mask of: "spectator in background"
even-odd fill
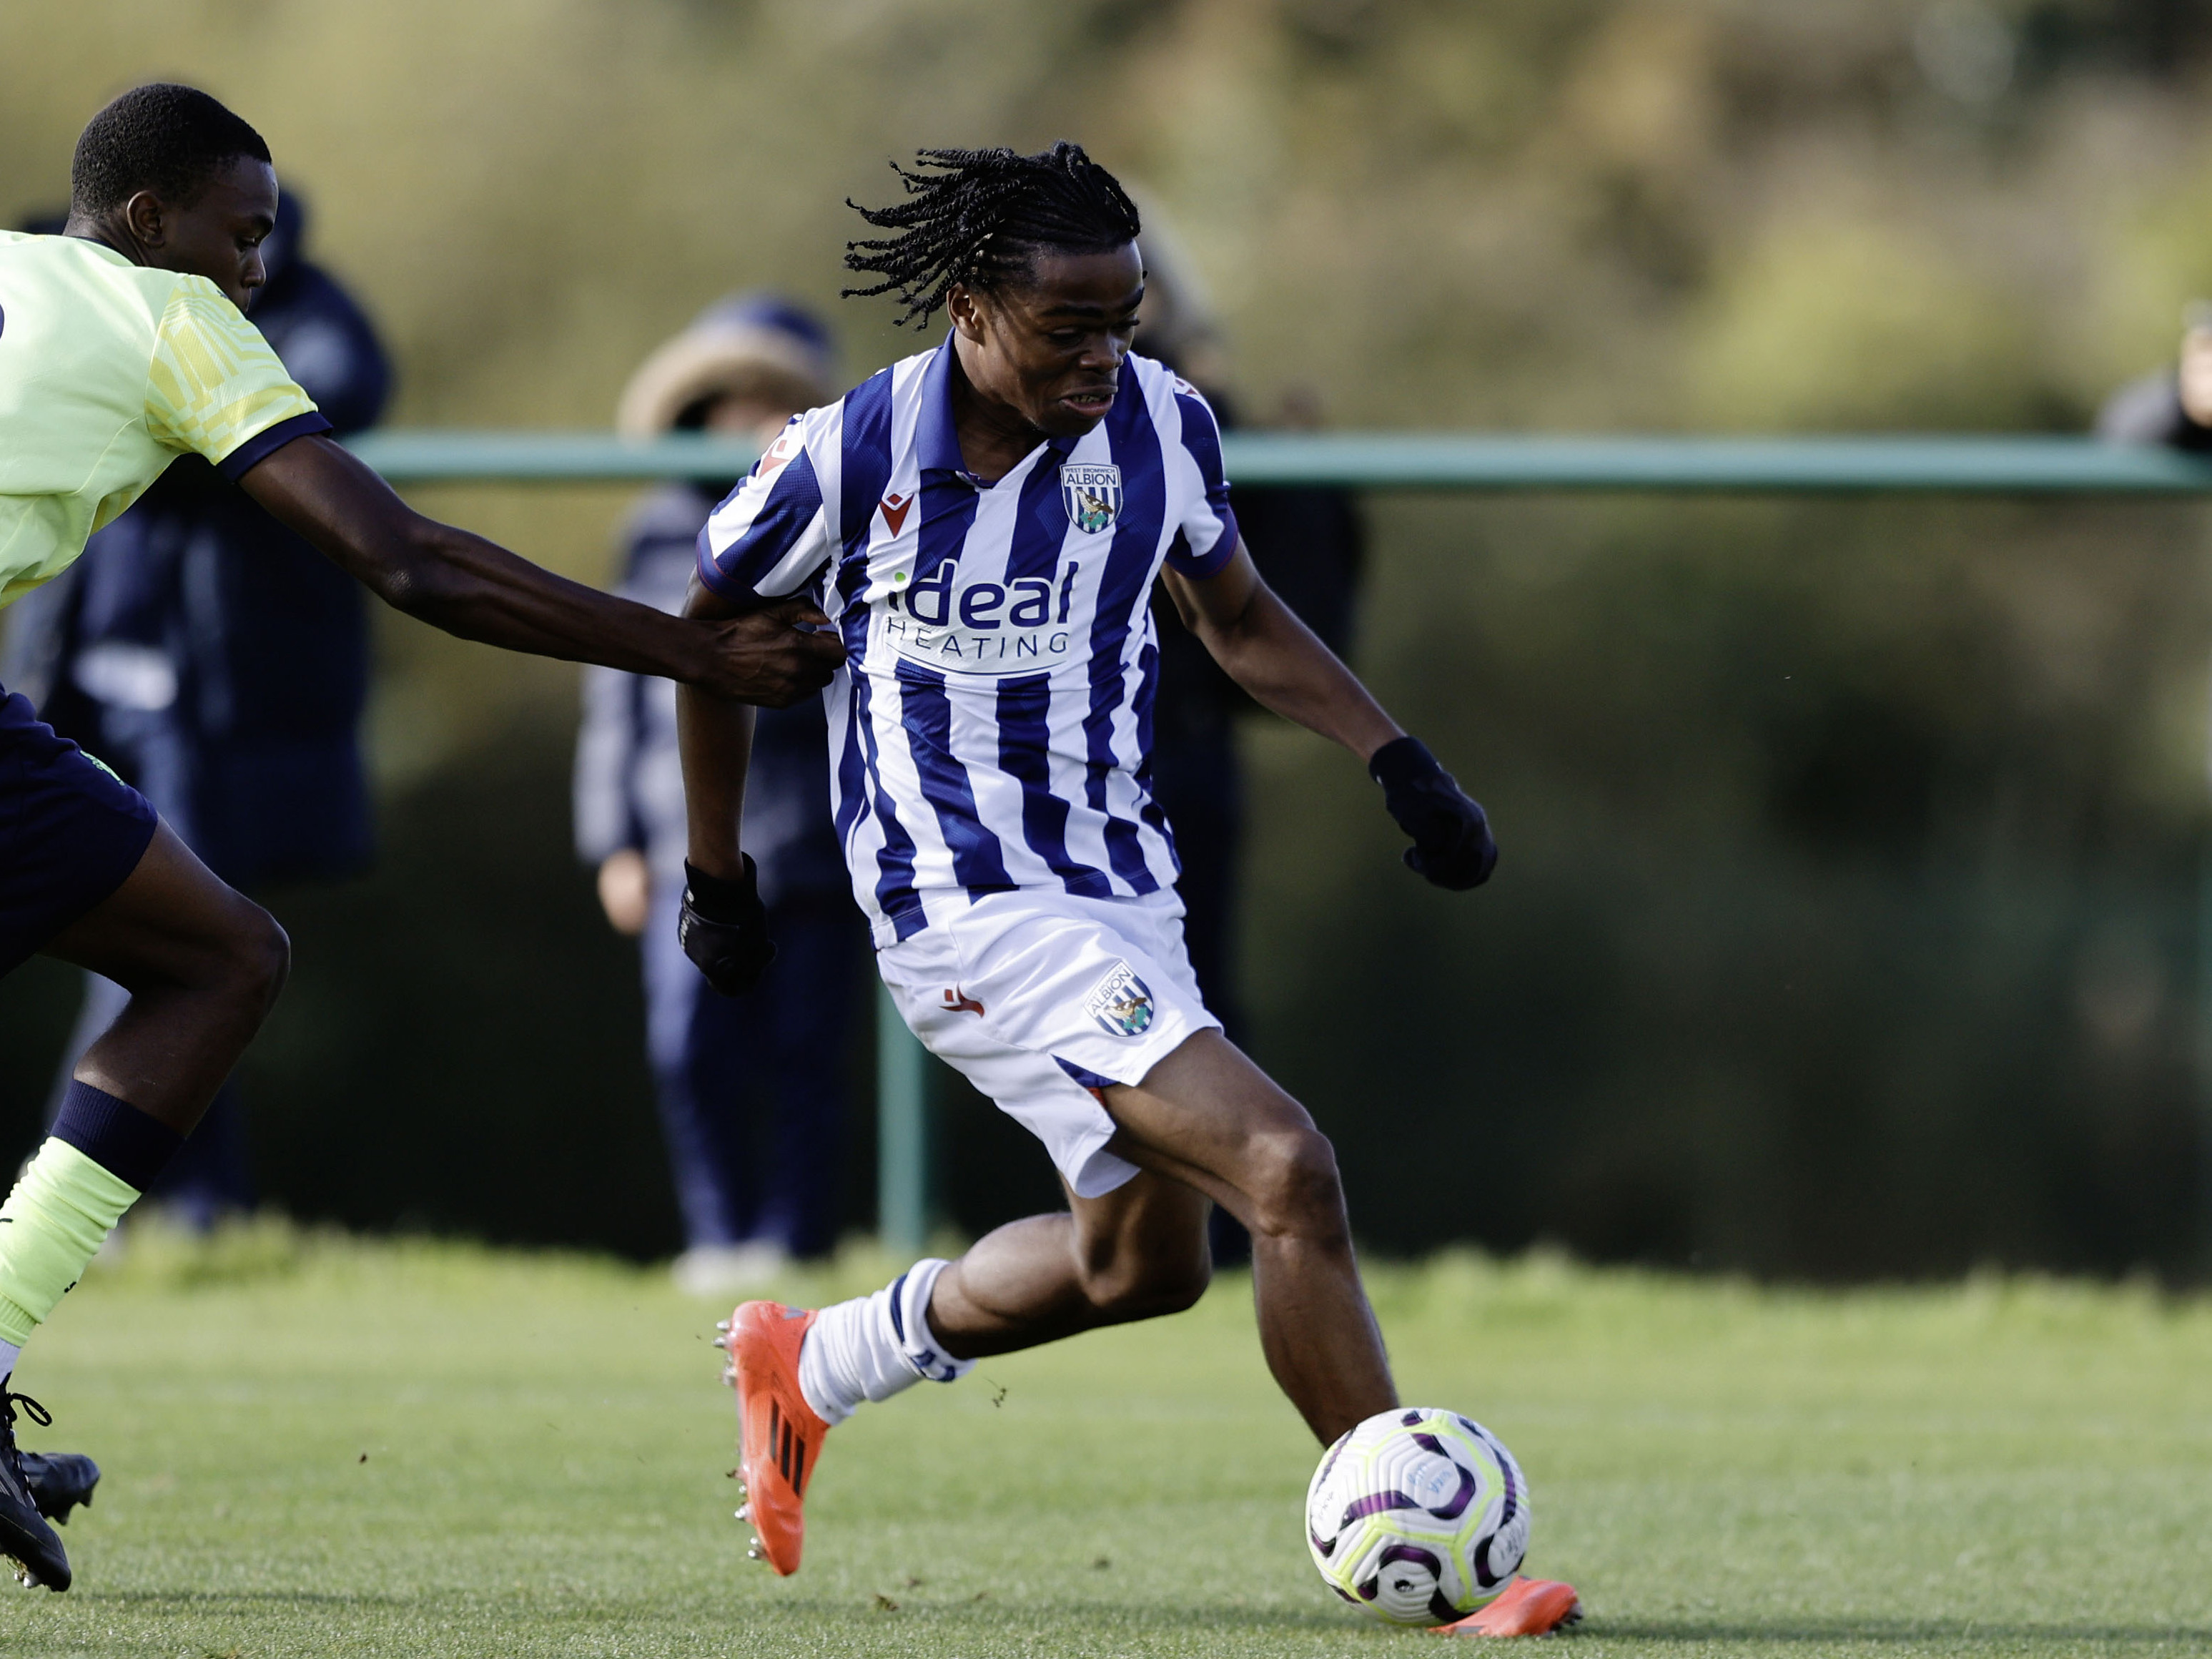
[[[46,722],[117,768],[219,878],[245,890],[289,879],[331,879],[359,870],[371,854],[371,820],[357,731],[368,690],[367,625],[361,586],[194,455],[181,456],[122,518],[94,535],[71,569],[15,605],[7,681],[32,698]],[[287,189],[262,252],[268,280],[254,296],[251,319],[340,435],[373,425],[389,396],[390,366],[368,319],[344,289],[303,254],[307,211],[298,192]],[[254,1202],[243,1112],[235,1080],[227,1083],[151,1194],[196,1229]],[[82,1050],[111,1024],[128,999],[120,986],[88,973],[86,1001],[56,1082],[55,1108]],[[24,228],[58,234],[60,218]]]
[[[2212,451],[2212,307],[2198,301],[2188,307],[2177,362],[2124,385],[2106,401],[2096,421],[2097,435],[2110,441],[2165,445],[2189,451]]]
[[[597,868],[599,895],[611,925],[641,939],[650,1062],[687,1243],[674,1277],[690,1293],[733,1294],[775,1274],[789,1258],[823,1255],[835,1242],[844,1110],[842,1059],[866,932],[855,909],[830,813],[824,707],[819,699],[757,715],[742,830],[779,953],[763,985],[742,999],[717,995],[684,954],[676,933],[687,835],[672,682],[589,668],[574,785],[579,854]],[[721,432],[768,444],[795,413],[836,396],[831,346],[823,325],[803,310],[768,295],[720,302],[646,361],[621,398],[617,429],[635,439],[683,429]],[[628,526],[621,593],[672,613],[681,611],[702,526],[733,482],[665,484],[641,501]]]
[[[1182,872],[1176,889],[1186,907],[1185,935],[1192,964],[1207,1002],[1233,1041],[1244,1041],[1244,1018],[1235,958],[1235,933],[1242,874],[1244,794],[1235,721],[1255,705],[1230,680],[1176,614],[1163,589],[1153,597],[1160,643],[1160,676],[1156,700],[1153,795],[1170,821]],[[1254,562],[1271,587],[1339,657],[1348,657],[1365,538],[1358,507],[1350,492],[1331,487],[1238,485],[1232,479],[1231,506]],[[1172,240],[1157,229],[1158,210],[1148,204],[1142,246],[1147,281],[1138,349],[1175,369],[1202,392],[1225,431],[1242,424],[1243,408],[1224,386],[1227,363],[1200,288]],[[1305,430],[1320,425],[1319,404],[1310,393],[1293,392],[1284,398],[1277,424]]]
[[[1243,778],[1235,727],[1241,714],[1256,708],[1182,622],[1163,585],[1152,598],[1160,647],[1152,787],[1155,800],[1169,819],[1182,872],[1176,888],[1185,907],[1184,935],[1192,968],[1207,1003],[1233,1042],[1248,1041],[1235,951],[1243,859]],[[1364,556],[1364,532],[1358,503],[1350,492],[1332,487],[1239,484],[1231,468],[1231,507],[1255,564],[1270,587],[1341,659],[1350,656],[1358,585]],[[1143,248],[1146,287],[1137,349],[1169,366],[1200,388],[1225,432],[1240,424],[1241,405],[1226,390],[1227,363],[1201,290],[1154,206],[1146,204]],[[1242,1227],[1225,1212],[1216,1210],[1212,1225],[1215,1260],[1233,1262],[1249,1255]],[[1309,392],[1292,391],[1283,398],[1276,425],[1310,430],[1321,425],[1319,402]]]

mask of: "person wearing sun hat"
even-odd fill
[[[833,343],[822,323],[802,307],[772,294],[755,293],[726,298],[704,310],[691,325],[653,352],[632,375],[618,402],[616,424],[623,436],[642,439],[676,430],[705,428],[738,432],[769,441],[793,413],[836,394]]]
[[[865,945],[830,815],[824,709],[817,698],[786,711],[762,711],[744,823],[779,954],[759,988],[738,999],[716,994],[690,966],[676,936],[686,836],[673,682],[596,669],[587,672],[574,782],[578,852],[597,871],[599,898],[612,927],[640,939],[647,1010],[647,1050],[687,1246],[674,1267],[678,1285],[697,1293],[740,1291],[773,1275],[789,1258],[822,1255],[835,1241],[844,1109],[842,1053]],[[677,430],[712,430],[768,444],[793,414],[836,393],[833,345],[818,319],[772,294],[726,298],[649,356],[633,375],[617,405],[617,430],[639,440]],[[622,594],[673,613],[682,608],[701,527],[731,486],[677,482],[655,489],[633,511],[623,540]]]

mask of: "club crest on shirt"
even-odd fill
[[[1120,466],[1110,463],[1068,463],[1060,468],[1061,495],[1069,521],[1086,534],[1102,533],[1114,524],[1123,501]]]
[[[1085,1010],[1109,1036],[1133,1037],[1143,1035],[1153,1023],[1155,1010],[1150,990],[1127,962],[1117,962],[1085,999]]]

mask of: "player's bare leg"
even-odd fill
[[[289,968],[289,942],[272,916],[215,877],[166,824],[161,824],[141,860],[119,889],[52,941],[43,952],[100,974],[131,992],[131,1000],[106,1033],[88,1048],[74,1072],[75,1079],[124,1101],[180,1134],[191,1131],[258,1030],[281,988]]]
[[[1072,1199],[1073,1214],[1019,1221],[988,1236],[939,1275],[929,1306],[929,1325],[945,1350],[963,1360],[1035,1346],[1092,1328],[1180,1310],[1195,1300],[1205,1282],[1204,1202],[1209,1197],[1233,1212],[1253,1235],[1255,1291],[1263,1351],[1275,1378],[1322,1442],[1398,1403],[1379,1329],[1360,1281],[1333,1150],[1303,1108],[1214,1029],[1186,1040],[1137,1085],[1115,1085],[1104,1091],[1107,1108],[1119,1127],[1110,1149],[1147,1173],[1098,1200]]]
[[[132,994],[125,1012],[82,1059],[50,1134],[0,1207],[0,1552],[15,1559],[24,1582],[65,1590],[72,1580],[65,1553],[45,1516],[54,1497],[15,1443],[18,1409],[42,1425],[52,1420],[40,1405],[8,1387],[22,1346],[77,1278],[122,1214],[161,1173],[260,1024],[284,979],[289,948],[283,932],[267,915],[217,880],[166,826],[160,825],[121,885],[46,945],[46,952],[109,976]],[[61,1466],[88,1494],[98,1472],[89,1459],[70,1456]]]
[[[1381,1333],[1358,1273],[1334,1151],[1303,1108],[1216,1030],[1206,1030],[1182,1044],[1139,1085],[1108,1090],[1108,1109],[1121,1127],[1112,1149],[1139,1166],[1196,1187],[1234,1214],[1252,1234],[1255,1296],[1264,1353],[1273,1376],[1324,1444],[1362,1420],[1399,1404]]]
[[[1182,1182],[1144,1172],[1105,1195],[1085,1200],[1069,1194],[1070,1212],[1028,1218],[1000,1227],[977,1242],[938,1278],[929,1307],[930,1323],[944,1346],[962,1360],[1016,1351],[1102,1327],[1182,1311],[1196,1303],[1210,1280],[1204,1195]]]
[[[994,1231],[955,1263],[925,1260],[877,1295],[829,1310],[830,1328],[814,1334],[817,1314],[760,1301],[739,1304],[720,1339],[732,1358],[726,1377],[738,1391],[746,1504],[738,1514],[757,1529],[752,1553],[785,1575],[798,1569],[804,1547],[803,1493],[830,1427],[862,1399],[884,1399],[926,1376],[951,1382],[980,1355],[1035,1346],[1101,1326],[1182,1310],[1198,1300],[1209,1280],[1205,1197],[1182,1183],[1143,1172],[1100,1199],[1071,1199],[1073,1212],[1031,1218]],[[943,1335],[949,1284],[958,1276],[949,1297],[977,1336],[955,1351]]]
[[[1255,1287],[1263,1349],[1276,1379],[1322,1442],[1397,1403],[1378,1328],[1359,1280],[1332,1149],[1302,1108],[1211,1029],[1186,1040],[1137,1085],[1109,1088],[1105,1103],[1118,1127],[1110,1146],[1139,1173],[1100,1197],[1071,1196],[1068,1213],[1029,1218],[995,1230],[955,1261],[922,1261],[884,1291],[818,1314],[761,1301],[741,1304],[724,1328],[744,1429],[747,1518],[759,1529],[753,1551],[783,1574],[797,1571],[804,1546],[804,1490],[829,1429],[866,1400],[884,1400],[924,1378],[949,1382],[982,1357],[1035,1346],[1091,1329],[1184,1310],[1202,1295],[1211,1273],[1205,1223],[1210,1198],[1228,1206],[1254,1233]]]

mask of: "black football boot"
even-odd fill
[[[32,1491],[14,1433],[18,1410],[43,1427],[51,1425],[51,1415],[34,1399],[9,1390],[0,1378],[0,1553],[15,1560],[18,1578],[27,1586],[64,1591],[70,1586],[71,1571],[59,1538],[41,1514]]]
[[[101,1470],[91,1457],[82,1454],[24,1452],[20,1454],[26,1482],[40,1513],[57,1525],[66,1524],[71,1509],[79,1504],[90,1506]]]

